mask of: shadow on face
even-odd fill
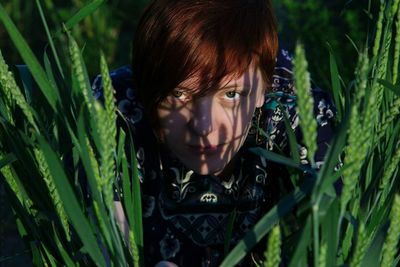
[[[158,134],[161,140],[185,166],[199,174],[212,174],[222,177],[230,175],[230,170],[234,162],[235,157],[245,140],[250,129],[255,108],[263,106],[265,89],[260,71],[251,65],[240,77],[224,77],[217,89],[204,95],[198,94],[202,87],[197,76],[191,77],[180,84],[159,104],[157,111],[159,126]]]

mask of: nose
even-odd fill
[[[213,125],[212,104],[212,99],[205,97],[200,97],[199,99],[193,100],[192,111],[192,115],[189,121],[188,126],[196,135],[201,136],[206,136],[212,132],[214,127]]]

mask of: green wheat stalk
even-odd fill
[[[105,121],[108,125],[110,135],[108,137],[115,142],[113,142],[113,146],[116,147],[116,134],[117,136],[116,123],[117,117],[116,112],[116,108],[114,94],[114,89],[113,89],[108,67],[103,53],[101,53],[100,62],[102,80],[103,84],[104,104],[105,109],[107,117],[107,120]]]
[[[385,242],[383,247],[382,258],[381,266],[393,266],[394,258],[398,249],[397,245],[399,241],[400,235],[400,196],[396,195],[394,199],[393,205],[391,210],[390,219],[390,225]]]
[[[17,177],[12,168],[11,165],[7,165],[5,166],[4,167],[0,169],[0,173],[4,176],[5,180],[8,184],[20,202],[25,208],[26,210],[34,216],[37,214],[37,210],[34,209],[32,200],[28,197],[24,188],[20,181]],[[4,157],[5,155],[0,149],[0,159]]]
[[[352,258],[350,266],[355,267],[360,267],[364,256],[366,252],[369,242],[369,241],[365,227],[364,223],[360,223],[358,231],[356,247],[355,246],[355,251]]]
[[[41,150],[34,149],[34,154],[40,171],[42,175],[48,189],[57,213],[60,219],[61,223],[66,235],[68,241],[70,242],[71,234],[68,222],[68,217],[66,214],[61,200],[57,189],[54,183],[52,178],[46,161]]]
[[[98,168],[94,153],[91,150],[91,162],[92,166],[96,171],[95,175],[100,192],[103,192],[105,200],[109,207],[112,208],[112,186],[115,175],[114,171],[115,167],[114,160],[114,152],[116,144],[115,107],[115,101],[113,95],[113,91],[106,64],[104,58],[101,61],[101,69],[103,78],[105,99],[105,111],[99,103],[95,102],[90,88],[87,84],[87,77],[85,77],[85,73],[83,61],[77,44],[73,37],[69,35],[69,51],[72,63],[73,74],[76,78],[78,87],[81,92],[88,107],[89,113],[91,117],[96,119],[96,131],[98,131],[100,141],[99,145],[100,161],[100,173],[97,173]]]
[[[272,230],[268,239],[268,248],[264,255],[266,259],[266,260],[263,264],[264,267],[275,267],[279,266],[281,259],[281,238],[280,236],[281,234],[279,225],[276,225]]]
[[[102,191],[107,205],[111,210],[113,206],[113,185],[115,178],[115,171],[114,152],[115,148],[114,143],[115,138],[110,137],[110,130],[107,113],[100,103],[96,102],[94,106],[96,111],[97,123],[100,140],[100,147],[99,151],[100,155],[100,171],[102,182]]]
[[[294,69],[294,79],[296,91],[298,98],[297,102],[298,104],[297,108],[298,110],[300,121],[300,125],[302,129],[305,143],[308,149],[308,157],[312,164],[314,163],[314,156],[317,149],[316,138],[317,140],[317,123],[315,119],[313,110],[314,106],[314,101],[310,91],[311,85],[309,72],[307,71],[308,65],[305,55],[304,49],[301,44],[297,44],[295,50]]]
[[[93,171],[96,182],[98,192],[102,192],[103,182],[102,178],[101,178],[99,169],[99,165],[97,160],[93,149],[88,138],[86,138],[86,145],[88,149],[89,159],[90,165]]]
[[[380,9],[376,26],[376,32],[373,49],[373,57],[376,57],[378,54],[381,39],[383,22],[385,8],[386,6],[385,2],[387,1],[382,1],[380,7]]]
[[[108,231],[105,221],[104,222],[102,215],[101,217],[99,206],[97,202],[98,201],[93,201],[93,205],[96,217],[97,217],[100,229],[103,234],[109,247],[111,247],[111,242],[105,233],[109,232]]]
[[[116,108],[115,104],[114,91],[105,58],[102,53],[100,59],[100,64],[103,87],[104,101],[104,109],[99,105],[95,105],[98,116],[99,127],[99,134],[101,141],[102,149],[100,150],[101,158],[101,170],[106,188],[104,188],[106,202],[111,205],[112,203],[112,189],[115,178],[115,161],[116,137],[117,133],[116,128]]]
[[[77,81],[77,85],[79,89],[79,91],[83,94],[85,102],[88,107],[90,115],[95,116],[94,106],[93,105],[94,99],[86,76],[85,75],[84,65],[79,48],[74,38],[68,33],[69,43],[69,53],[72,63],[72,72]]]
[[[352,224],[348,224],[345,228],[344,234],[343,236],[341,250],[342,250],[343,258],[344,259],[348,258],[349,253],[351,248],[353,245],[353,235],[356,233]],[[353,216],[357,216],[359,211],[359,205],[350,205],[349,210],[349,214],[352,214]],[[354,200],[353,203],[357,201],[358,197],[357,195]]]
[[[383,116],[382,121],[380,124],[376,134],[376,140],[378,140],[384,136],[385,132],[391,123],[396,119],[400,112],[400,97],[396,97],[394,101],[390,104],[389,109],[389,110],[385,116]]]
[[[392,7],[389,11],[386,20],[381,53],[377,62],[377,66],[375,76],[378,79],[385,79],[387,74],[388,68],[388,61],[392,39],[392,28],[394,13],[397,9],[398,5],[398,0],[395,0],[392,5]],[[366,130],[370,130],[376,127],[378,122],[379,114],[375,111],[380,109],[382,102],[383,98],[384,86],[375,79],[372,87],[372,91],[370,96],[368,100],[368,104],[366,110],[365,122]]]
[[[396,27],[395,46],[394,51],[392,75],[392,83],[395,84],[397,83],[398,73],[399,62],[400,54],[400,14],[399,10],[397,10],[397,14]]]
[[[394,17],[398,10],[399,4],[399,0],[394,0],[392,4],[390,16],[392,18]]]
[[[400,162],[400,147],[398,147],[394,155],[391,159],[389,166],[385,169],[381,181],[379,185],[379,190],[381,193],[379,204],[380,208],[383,205],[387,197],[389,192],[388,191],[390,188],[391,183],[392,185],[391,178],[395,171],[398,167]]]
[[[21,193],[18,185],[13,176],[11,167],[10,165],[6,165],[1,168],[0,171],[4,177],[6,181],[9,185],[11,189],[17,197],[20,202],[20,203],[24,203],[22,194]],[[0,150],[0,159],[4,158],[5,155]]]
[[[8,118],[8,119],[13,126],[14,124],[10,109],[12,105],[12,98],[11,94],[10,87],[5,85],[8,83],[8,65],[6,64],[0,49],[0,88],[3,92],[3,100],[5,100],[5,105]]]
[[[369,61],[367,51],[360,54],[356,73],[355,98],[354,103],[351,108],[350,123],[348,130],[348,144],[345,149],[345,158],[344,163],[352,166],[343,170],[343,188],[341,200],[341,207],[342,213],[344,212],[348,202],[352,197],[353,192],[358,183],[359,174],[369,148],[370,144],[371,143],[366,141],[372,136],[371,130],[365,131],[361,121],[360,120],[360,114],[359,110],[362,103],[361,101],[365,94],[368,76],[368,65]]]
[[[327,253],[327,249],[328,247],[326,242],[324,242],[321,247],[320,249],[319,260],[318,259],[319,265],[317,266],[321,267],[325,267],[326,265]]]
[[[27,103],[22,93],[15,80],[12,72],[8,70],[8,67],[4,60],[4,59],[0,51],[0,86],[5,94],[5,98],[9,105],[13,102],[15,102],[17,106],[21,109],[27,120],[36,130],[38,129],[34,119],[34,116],[30,106]]]
[[[367,105],[365,113],[364,120],[365,129],[369,130],[373,129],[378,121],[378,117],[379,113],[375,112],[381,108],[383,97],[384,86],[375,80],[372,86],[372,91],[368,99]],[[378,79],[385,79],[387,71],[388,64],[388,57],[391,43],[391,39],[392,33],[388,30],[384,33],[386,34],[385,39],[382,55],[379,59],[375,77]]]
[[[361,53],[360,52],[358,62],[355,73],[356,77],[355,100],[355,105],[359,107],[361,103],[361,100],[365,95],[367,87],[369,70],[369,63],[368,50],[366,49]]]
[[[394,120],[400,112],[400,97],[394,96],[394,101],[390,104],[388,113],[382,115],[381,123],[377,126],[379,126],[376,135],[378,140],[384,136],[385,132],[388,127]],[[396,84],[398,77],[398,71],[400,55],[400,13],[399,9],[396,9],[397,15],[396,28],[395,44],[394,51],[392,71],[393,75],[392,76],[392,84]],[[396,1],[395,4],[399,5],[399,1]],[[394,12],[395,8],[393,7],[391,12]]]
[[[134,234],[132,230],[129,230],[129,241],[132,255],[134,262],[134,267],[139,267],[139,250],[137,244],[135,240]]]

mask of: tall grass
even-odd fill
[[[101,104],[92,97],[87,70],[82,58],[82,48],[72,37],[70,29],[104,2],[97,0],[91,2],[65,24],[63,37],[68,39],[68,53],[64,53],[54,44],[51,55],[44,54],[42,67],[0,3],[0,20],[27,66],[35,83],[16,80],[0,53],[0,178],[6,182],[6,190],[13,207],[19,231],[30,248],[33,264],[39,266],[143,266],[143,241],[140,194],[135,158],[127,155],[134,155],[130,133],[116,130],[116,110],[113,90],[105,57],[99,53],[105,100]],[[259,148],[252,151],[270,160],[285,165],[298,175],[293,192],[282,198],[228,254],[221,266],[235,266],[264,237],[269,235],[264,266],[278,266],[282,260],[290,266],[397,266],[400,260],[399,247],[399,192],[400,130],[399,117],[400,89],[397,82],[399,43],[399,1],[383,1],[377,21],[377,30],[373,46],[360,49],[358,66],[354,74],[354,80],[346,86],[340,86],[340,76],[335,59],[331,56],[331,74],[335,104],[340,112],[334,137],[329,146],[324,165],[317,171],[311,166],[300,165],[295,152],[291,159]],[[297,91],[301,127],[311,159],[316,149],[315,125],[312,118],[313,101],[309,92],[309,80],[304,49],[299,45],[296,49],[294,74]],[[115,220],[112,194],[116,175],[122,176],[123,206],[129,225],[127,240]],[[59,34],[53,34],[48,30],[49,43],[57,43]],[[81,187],[84,176],[87,181],[89,193]]]

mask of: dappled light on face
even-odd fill
[[[197,84],[191,84],[192,88],[188,88],[186,84],[180,85],[167,96],[159,105],[157,109],[160,139],[185,166],[200,174],[210,174],[219,175],[238,152],[245,140],[251,125],[253,113],[257,105],[264,100],[264,90],[261,80],[261,73],[250,67],[241,77],[229,77],[223,80],[219,88],[205,95],[198,94],[197,88],[201,86]]]

